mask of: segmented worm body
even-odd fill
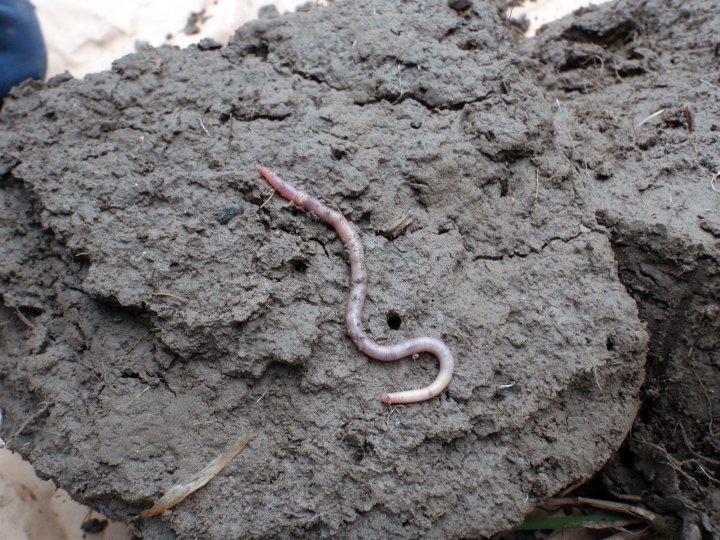
[[[391,346],[379,345],[365,331],[363,323],[363,310],[368,284],[368,278],[362,241],[358,229],[339,212],[328,207],[282,178],[264,166],[257,166],[257,169],[271,187],[284,198],[305,210],[315,215],[324,222],[333,227],[348,251],[351,273],[351,289],[346,311],[346,323],[351,338],[359,350],[370,358],[388,362],[425,352],[435,355],[439,361],[439,372],[435,380],[429,385],[423,388],[413,390],[382,394],[380,398],[385,404],[402,403],[413,403],[428,400],[440,394],[450,383],[454,367],[454,360],[450,350],[442,341],[429,337],[418,337]]]

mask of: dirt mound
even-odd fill
[[[557,99],[556,140],[576,165],[584,168],[596,179],[589,184],[590,197],[600,223],[609,228],[620,268],[621,279],[636,300],[650,335],[644,405],[625,446],[600,476],[612,492],[635,495],[659,513],[676,517],[687,539],[720,531],[720,437],[717,432],[717,415],[720,410],[720,194],[720,157],[717,151],[720,140],[720,70],[720,38],[715,30],[720,22],[720,4],[711,1],[673,2],[615,2],[601,9],[587,9],[546,29],[536,42],[527,45],[539,62],[536,73],[552,100]]]
[[[649,123],[634,132],[601,124],[604,112],[589,98],[629,82],[664,73],[630,64],[622,71],[604,59],[593,72],[583,59],[626,49],[629,36],[646,32],[641,23],[597,15],[605,27],[570,26],[540,39],[531,62],[493,7],[355,2],[252,23],[240,28],[226,49],[209,42],[190,50],[148,49],[115,62],[112,72],[19,87],[0,114],[0,195],[7,210],[0,223],[6,256],[0,263],[3,320],[0,386],[11,432],[44,401],[49,413],[20,439],[37,469],[106,514],[120,518],[136,514],[173,483],[190,475],[243,435],[257,435],[249,447],[204,489],[163,517],[134,523],[138,533],[151,537],[338,536],[413,537],[486,536],[514,525],[539,500],[597,471],[621,444],[636,415],[648,341],[634,301],[618,276],[616,259],[650,322],[639,286],[675,252],[695,274],[678,307],[712,294],[713,212],[677,224],[704,234],[686,245],[668,228],[654,236],[629,195],[617,205],[617,190],[647,179],[668,136],[711,134],[713,122],[695,113],[692,133],[679,106],[642,149]],[[416,335],[442,336],[457,358],[456,377],[441,398],[418,405],[388,409],[376,399],[382,391],[413,388],[431,381],[437,370],[431,357],[380,365],[356,351],[343,326],[349,274],[343,247],[329,228],[271,195],[254,168],[265,163],[339,209],[363,231],[370,281],[365,323],[376,340],[388,343]],[[692,143],[675,142],[665,178],[669,190],[678,189],[675,175]],[[669,323],[665,349],[651,341],[650,351],[672,352],[685,326]],[[714,342],[695,340],[692,358],[712,358]],[[634,256],[652,244],[663,259],[641,261]],[[409,226],[389,234],[401,219]]]

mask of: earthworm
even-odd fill
[[[306,211],[313,214],[332,227],[343,242],[348,253],[351,273],[351,289],[346,311],[346,324],[351,338],[359,350],[369,357],[381,361],[389,362],[424,352],[432,353],[439,360],[439,372],[432,384],[419,389],[390,393],[383,393],[379,399],[386,404],[419,402],[431,399],[440,394],[450,383],[454,367],[454,361],[451,351],[441,340],[429,337],[418,337],[391,346],[379,345],[366,333],[363,323],[363,310],[368,284],[368,277],[362,240],[358,229],[339,212],[325,205],[280,177],[268,168],[258,165],[257,169],[271,187],[284,198]]]

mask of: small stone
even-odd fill
[[[597,167],[595,171],[595,175],[597,179],[604,180],[608,179],[613,176],[614,172],[614,168],[609,163],[603,163]]]
[[[61,85],[63,83],[73,79],[72,75],[66,70],[64,72],[54,76],[48,79],[47,83],[48,87],[54,88]]]
[[[223,224],[227,224],[236,216],[240,213],[241,209],[240,205],[236,203],[233,203],[226,206],[220,210],[214,213],[219,223]]]
[[[277,17],[280,15],[275,5],[274,4],[271,4],[260,7],[258,11],[258,19],[267,19]]]
[[[461,11],[466,9],[472,5],[471,0],[448,0],[448,6],[452,9],[457,11]]]
[[[204,51],[210,50],[214,50],[222,48],[222,44],[219,42],[209,37],[207,37],[200,40],[197,45],[198,49]]]

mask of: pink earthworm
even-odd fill
[[[325,205],[280,177],[265,166],[257,166],[258,171],[273,189],[284,198],[308,212],[317,216],[320,220],[333,227],[348,251],[351,273],[351,291],[346,310],[346,323],[351,338],[359,350],[369,357],[381,361],[393,361],[427,351],[436,356],[439,362],[439,372],[432,384],[419,389],[390,393],[383,393],[379,399],[386,404],[419,402],[431,399],[440,394],[450,383],[454,368],[454,361],[451,351],[442,341],[429,337],[418,337],[391,346],[379,345],[366,333],[363,323],[363,310],[368,284],[368,277],[362,240],[359,231],[339,212]]]

